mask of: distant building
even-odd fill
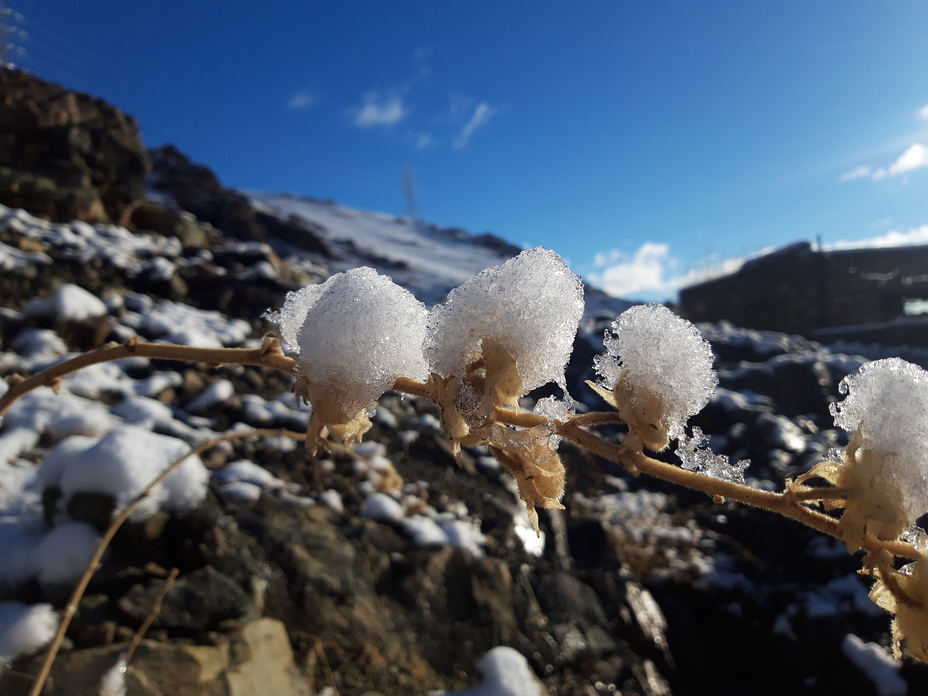
[[[902,318],[928,311],[928,245],[904,247],[817,251],[807,242],[799,242],[747,262],[735,273],[680,290],[680,308],[683,315],[694,322],[727,320],[738,326],[800,334],[814,338],[818,335],[847,338],[856,338],[832,327],[847,327],[849,334],[857,333],[857,325],[890,322],[905,330],[894,341],[928,346],[928,331],[922,321],[911,323],[911,331],[900,325],[909,325]]]

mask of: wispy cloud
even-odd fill
[[[288,100],[288,108],[291,110],[301,110],[306,109],[314,105],[316,101],[316,98],[313,94],[306,90],[299,90],[290,96]]]
[[[920,108],[918,113],[919,117],[923,119],[928,120],[928,103]]]
[[[861,165],[841,175],[840,181],[848,181],[860,178],[869,177],[872,175],[873,171],[870,166]]]
[[[436,145],[436,140],[429,134],[424,133],[417,136],[415,146],[417,150],[422,150],[427,149]]]
[[[486,102],[481,102],[476,107],[468,122],[465,124],[460,133],[454,140],[452,145],[456,149],[460,149],[464,148],[475,131],[480,128],[486,125],[495,114],[497,110]]]
[[[402,96],[394,93],[384,94],[377,92],[370,92],[364,96],[362,106],[354,111],[353,123],[357,126],[363,128],[378,126],[389,128],[395,125],[408,116],[410,112],[403,102]]]

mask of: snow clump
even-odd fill
[[[650,303],[630,308],[619,316],[605,334],[606,353],[595,358],[594,366],[601,379],[598,392],[617,407],[633,432],[650,448],[660,450],[672,439],[682,437],[687,419],[706,406],[719,380],[712,367],[713,357],[711,348],[693,324],[677,316],[663,305]]]
[[[476,665],[483,678],[482,683],[466,691],[454,692],[447,696],[540,696],[542,691],[539,687],[539,682],[524,656],[516,650],[507,646],[498,646],[485,654]]]
[[[0,602],[0,665],[10,662],[19,655],[35,652],[44,646],[53,638],[58,626],[58,617],[52,606],[45,603],[30,606],[16,601]]]
[[[836,485],[851,489],[842,523],[846,533],[842,538],[850,546],[862,539],[865,527],[882,538],[893,538],[913,524],[917,518],[928,511],[928,376],[926,370],[898,358],[890,358],[868,363],[842,381],[839,388],[846,398],[830,407],[836,425],[853,434],[841,463],[823,463],[820,468],[826,478]]]
[[[423,381],[428,378],[429,370],[423,352],[428,311],[413,295],[373,269],[364,267],[337,274],[319,285],[312,285],[289,294],[280,312],[268,314],[267,318],[279,325],[282,338],[293,353],[305,379],[297,392],[314,406],[310,430],[320,434],[323,427],[341,426],[345,432],[335,433],[349,440],[357,440],[369,426],[365,412],[400,376]]]
[[[56,322],[78,321],[106,315],[108,311],[104,302],[86,290],[74,284],[66,283],[60,286],[51,297],[36,297],[29,300],[24,310],[24,314],[29,317],[36,317],[49,318]]]
[[[847,397],[831,407],[836,425],[850,432],[860,429],[863,440],[860,448],[884,453],[881,477],[896,487],[904,505],[914,519],[928,510],[928,371],[898,358],[890,358],[869,363],[844,379],[838,389]]]
[[[564,370],[573,348],[573,343],[584,307],[583,288],[580,278],[572,273],[558,253],[538,247],[523,252],[504,264],[487,269],[450,292],[446,301],[434,307],[430,316],[426,353],[433,371],[444,376],[465,377],[468,366],[480,360],[487,338],[500,344],[514,360],[522,384],[523,394],[550,382],[555,382],[566,392]]]
[[[63,508],[76,492],[94,492],[114,496],[116,514],[132,501],[169,465],[189,452],[189,448],[183,441],[134,426],[120,426],[99,439],[83,438],[63,441],[50,450],[38,475],[47,487],[56,486],[61,489]],[[145,498],[130,517],[136,521],[145,519],[160,509],[179,514],[193,510],[205,497],[209,474],[198,456],[190,456]]]

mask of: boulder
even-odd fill
[[[193,214],[197,219],[209,223],[226,235],[242,240],[263,242],[266,238],[265,232],[249,199],[237,191],[223,187],[213,172],[204,166],[194,163],[173,145],[167,145],[151,151],[153,170],[150,183],[154,189],[168,196],[181,208]]]
[[[171,642],[142,641],[128,665],[125,675],[126,692],[137,696],[284,696],[299,696],[310,693],[307,685],[297,670],[287,632],[282,623],[273,619],[261,618],[245,626],[216,645],[194,645]],[[127,645],[111,645],[103,647],[64,651],[57,657],[43,693],[47,696],[100,696],[102,676],[117,663]],[[31,681],[0,677],[3,695],[18,696],[26,694]],[[37,663],[26,668],[34,674]]]
[[[136,121],[118,109],[99,99],[42,80],[28,73],[8,68],[0,68],[0,202],[8,206],[24,208],[36,215],[55,221],[81,220],[126,225],[134,208],[142,199],[144,182],[150,168],[150,159],[142,143]]]

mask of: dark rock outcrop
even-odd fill
[[[191,213],[202,221],[207,222],[228,236],[247,241],[266,241],[265,230],[258,219],[256,211],[248,199],[237,191],[223,187],[213,172],[205,166],[194,163],[173,145],[166,145],[150,152],[154,169],[149,183],[153,188],[169,196],[181,208]]]
[[[143,196],[143,186],[150,167],[150,159],[141,141],[136,120],[98,98],[68,90],[18,70],[0,68],[0,202],[11,207],[21,207],[39,216],[55,221],[78,219],[91,222],[112,222],[124,226]]]

